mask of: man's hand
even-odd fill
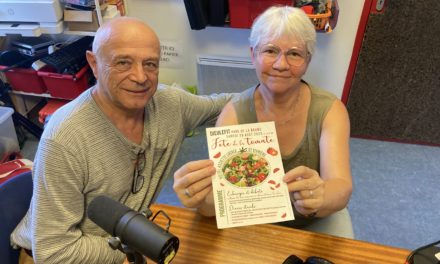
[[[299,166],[287,172],[285,176],[283,177],[283,181],[287,183],[291,199],[297,211],[303,215],[307,216],[316,214],[322,206],[324,204],[325,184],[319,175],[317,171],[304,166]]]
[[[206,203],[213,204],[212,189],[212,176],[215,175],[216,170],[214,164],[211,160],[201,160],[197,161],[188,162],[176,171],[174,175],[174,183],[173,188],[179,199],[185,207],[194,208],[198,208]]]

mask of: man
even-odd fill
[[[153,30],[137,19],[122,17],[108,22],[96,32],[92,52],[87,52],[87,59],[97,80],[97,84],[60,109],[52,116],[43,133],[34,163],[34,190],[30,210],[10,237],[13,244],[32,251],[35,263],[123,263],[125,254],[111,249],[107,243],[108,234],[86,217],[87,205],[97,196],[106,195],[136,210],[144,210],[155,200],[169,173],[185,135],[197,126],[215,119],[230,96],[199,97],[175,88],[157,87],[160,55],[160,43]]]

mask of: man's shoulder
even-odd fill
[[[53,138],[62,135],[62,137],[66,137],[66,134],[73,135],[83,130],[87,130],[91,129],[90,124],[96,122],[90,119],[95,119],[96,114],[92,105],[92,100],[90,94],[82,94],[80,96],[63,106],[53,113],[45,127],[43,136],[47,138]]]
[[[176,107],[179,108],[186,104],[190,104],[194,99],[194,95],[190,93],[183,88],[176,85],[171,85],[159,84],[156,92],[151,101],[147,106],[151,112],[152,107],[156,109],[166,109],[170,110]]]
[[[183,87],[180,87],[176,85],[173,85],[159,84],[157,88],[157,90],[153,98],[160,100],[164,100],[172,98],[180,97],[180,96],[184,95],[190,92],[185,91]]]

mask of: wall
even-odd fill
[[[140,18],[155,29],[161,41],[171,43],[177,46],[181,55],[181,61],[173,68],[162,66],[160,74],[160,83],[171,83],[175,82],[187,85],[197,84],[196,61],[196,56],[200,54],[207,55],[237,57],[249,57],[248,37],[250,33],[248,29],[240,29],[211,27],[198,31],[190,29],[183,0],[126,0],[128,8],[128,15]],[[351,56],[355,37],[363,5],[365,0],[338,0],[340,10],[338,23],[334,31],[329,34],[318,34],[316,52],[305,77],[307,81],[331,91],[341,97],[349,63]]]
[[[438,67],[440,63],[440,52],[438,48],[440,44],[440,19],[432,19],[438,15],[440,7],[440,0],[425,0],[420,2],[402,1],[387,1],[384,14],[369,14],[367,25],[348,99],[347,106],[350,115],[352,136],[440,146],[440,106],[439,102],[440,94],[440,80]]]

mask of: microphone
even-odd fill
[[[177,237],[168,232],[169,223],[166,231],[151,221],[141,213],[137,212],[126,206],[106,196],[98,196],[90,203],[87,209],[87,214],[90,219],[108,233],[120,239],[120,242],[126,245],[132,249],[158,263],[166,263],[170,262],[177,252],[179,245],[179,241]],[[154,219],[158,213],[164,212],[160,211],[152,218]],[[169,217],[164,213],[167,218]]]
[[[335,264],[332,262],[324,258],[316,256],[312,256],[308,257],[304,262],[302,259],[295,255],[291,255],[281,264]]]

